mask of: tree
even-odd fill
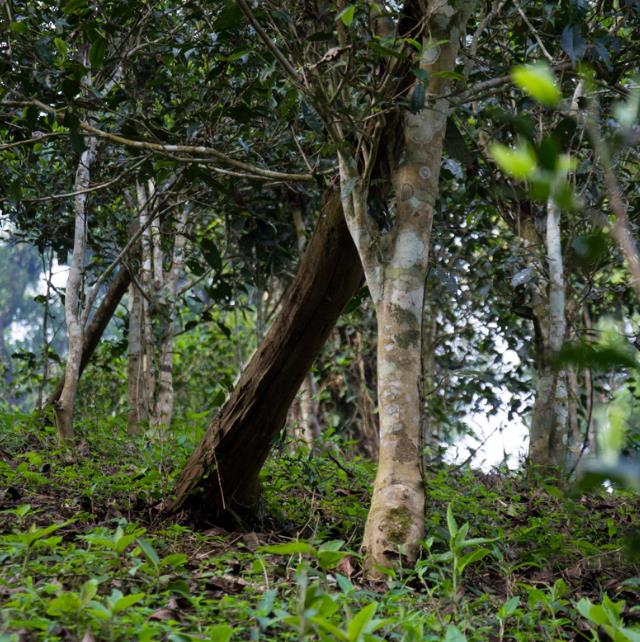
[[[333,328],[340,313],[362,283],[362,273],[355,250],[344,222],[337,193],[329,192],[318,226],[300,262],[296,276],[284,295],[281,308],[264,339],[243,371],[230,396],[210,424],[204,437],[191,456],[176,483],[175,497],[165,505],[168,512],[184,511],[197,520],[204,523],[254,514],[260,501],[258,476],[276,435],[282,430],[289,407],[315,357]]]

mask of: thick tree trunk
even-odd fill
[[[286,292],[281,309],[241,376],[233,392],[209,426],[204,437],[188,461],[176,485],[175,498],[166,505],[167,512],[187,511],[193,520],[215,522],[226,516],[251,513],[257,507],[259,491],[258,475],[274,439],[282,428],[290,405],[316,355],[322,347],[345,305],[356,292],[362,281],[362,269],[344,221],[337,194],[333,191],[328,197],[315,233],[300,263],[296,276]]]
[[[420,389],[421,369],[420,347],[422,300],[426,275],[426,260],[427,248],[423,246],[415,255],[412,263],[424,261],[424,269],[411,273],[398,271],[395,276],[385,280],[383,299],[377,304],[378,334],[378,399],[380,423],[380,438],[378,466],[373,495],[364,535],[363,548],[367,554],[369,573],[375,574],[374,564],[388,566],[402,554],[411,560],[416,559],[420,540],[424,538],[424,487],[421,463],[422,439],[422,414]]]
[[[433,213],[439,190],[439,176],[449,103],[442,97],[450,87],[447,76],[454,68],[462,31],[470,5],[457,9],[453,3],[429,3],[429,21],[426,27],[420,66],[429,76],[425,106],[416,113],[405,113],[403,160],[394,175],[396,200],[394,229],[389,233],[378,237],[383,250],[380,254],[371,254],[370,242],[364,235],[367,185],[361,183],[352,191],[353,197],[344,206],[351,232],[363,262],[365,274],[375,304],[378,323],[378,402],[380,418],[380,440],[379,465],[374,485],[372,502],[365,529],[363,545],[367,575],[375,580],[383,577],[380,567],[392,566],[401,556],[410,562],[416,561],[424,534],[425,493],[422,472],[422,387],[421,354],[423,305]],[[347,179],[351,167],[341,159],[341,176]],[[417,93],[420,88],[417,84],[412,91]]]
[[[102,336],[130,283],[131,279],[128,269],[122,267],[112,281],[84,334],[84,339],[80,364],[79,377],[83,373],[100,341]],[[52,405],[58,401],[64,385],[64,379],[61,379],[47,400],[46,405]]]

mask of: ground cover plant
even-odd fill
[[[0,639],[5,640],[319,640],[323,642],[522,640],[639,641],[640,303],[640,6],[637,0],[392,0],[66,0],[62,3],[4,0],[0,4]]]
[[[533,489],[525,476],[505,470],[486,473],[442,464],[430,471],[427,490],[431,499],[427,520],[428,538],[414,567],[387,571],[385,581],[372,583],[364,577],[358,548],[373,472],[371,461],[345,457],[334,442],[335,459],[314,457],[304,449],[291,455],[284,446],[264,469],[264,518],[245,529],[213,527],[203,531],[160,517],[157,506],[189,447],[169,453],[160,446],[128,441],[125,430],[102,432],[99,426],[86,427],[87,456],[75,463],[64,450],[56,450],[53,430],[43,431],[29,416],[4,416],[13,427],[3,434],[1,540],[2,578],[0,582],[2,640],[349,640],[637,640],[640,629],[640,569],[633,543],[640,525],[638,497],[621,490],[569,496],[550,481]]]

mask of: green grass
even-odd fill
[[[0,420],[0,611],[0,641],[57,640],[315,640],[360,642],[373,641],[601,640],[640,641],[640,573],[632,545],[640,523],[640,498],[617,491],[570,498],[542,479],[533,485],[517,475],[439,468],[428,471],[427,537],[421,558],[414,567],[390,572],[384,585],[368,584],[362,577],[358,552],[374,471],[370,462],[334,454],[330,457],[286,454],[284,448],[275,452],[264,471],[263,521],[240,533],[216,528],[197,533],[185,525],[160,520],[156,506],[168,492],[195,439],[172,433],[162,445],[129,441],[118,424],[81,427],[75,458],[56,449],[53,433],[26,415],[4,415]]]

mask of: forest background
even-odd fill
[[[70,1],[58,5],[5,1],[0,38],[0,367],[3,380],[0,443],[6,530],[0,554],[10,570],[0,584],[6,639],[124,638],[142,627],[151,639],[223,639],[274,635],[302,639],[599,639],[637,640],[637,491],[640,486],[638,415],[640,257],[638,253],[638,6],[636,2],[506,2],[307,3]],[[522,457],[494,456],[495,469],[473,472],[497,432],[527,448]],[[198,549],[210,537],[225,551],[203,576]],[[271,555],[299,561],[276,588]],[[235,533],[252,533],[248,554],[234,549]],[[464,569],[477,566],[474,585],[462,586]],[[246,590],[256,599],[242,605],[229,596]],[[468,452],[452,455],[451,445],[472,439]],[[217,621],[227,597],[233,622]],[[72,560],[87,542],[87,559]],[[487,531],[467,539],[469,528]]]

